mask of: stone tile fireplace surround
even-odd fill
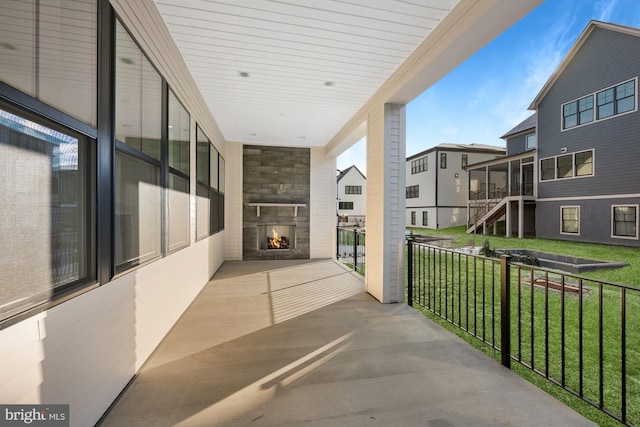
[[[310,233],[309,216],[310,188],[310,150],[306,148],[298,148],[244,145],[243,150],[243,260],[254,260],[308,259],[310,255],[309,237]],[[274,237],[274,232],[287,243],[280,244],[281,248],[267,248]]]

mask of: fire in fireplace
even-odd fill
[[[296,236],[295,235],[295,225],[277,224],[272,224],[268,225],[258,225],[257,242],[258,250],[291,250],[295,249]]]
[[[289,249],[289,241],[288,237],[284,236],[279,236],[281,235],[275,231],[277,230],[272,229],[272,237],[267,237],[267,249]]]

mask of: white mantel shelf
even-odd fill
[[[248,206],[255,206],[257,209],[257,217],[260,217],[260,213],[261,207],[294,207],[294,217],[297,217],[299,207],[306,207],[306,204],[294,203],[248,203]]]

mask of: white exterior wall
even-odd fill
[[[332,258],[336,251],[336,219],[335,215],[336,185],[336,158],[326,156],[323,148],[313,147],[311,151],[310,202],[310,258]]]
[[[366,213],[366,179],[354,168],[352,168],[342,177],[338,183],[338,202],[353,202],[353,210],[338,209],[338,215],[351,215],[364,216]],[[362,186],[362,194],[345,194],[345,186]]]
[[[228,143],[226,146],[225,196],[225,228],[226,260],[242,260],[243,222],[243,145],[239,143]]]
[[[130,272],[113,281],[0,331],[0,379],[0,401],[7,404],[62,403],[70,404],[71,426],[93,426],[145,361],[222,263],[224,233],[218,233],[169,256]]]
[[[195,180],[191,179],[190,203],[190,246],[122,275],[117,278],[19,322],[0,331],[0,402],[7,404],[61,403],[70,405],[71,426],[94,425],[140,368],[189,305],[224,261],[229,241],[236,241],[237,235],[227,237],[227,230],[195,243],[196,202],[195,197]],[[235,163],[233,150],[227,151],[225,142],[181,59],[156,9],[143,2],[111,0],[114,9],[189,111],[192,120],[191,173],[195,177],[195,123],[201,126],[226,161],[226,204],[233,205],[234,185]]]
[[[468,199],[468,172],[462,168],[462,154],[466,154],[468,159],[468,165],[494,159],[499,153],[477,153],[472,150],[464,151],[452,151],[444,149],[438,149],[425,154],[428,158],[428,170],[411,175],[411,162],[423,156],[406,161],[406,186],[419,185],[419,197],[407,199],[405,213],[406,225],[412,227],[420,227],[436,229],[466,224],[466,206]],[[447,165],[445,169],[440,168],[440,153],[447,153]],[[428,211],[428,225],[424,226],[422,220],[424,211]],[[415,212],[416,218],[415,225],[411,223],[411,212]],[[436,182],[437,184],[437,202],[436,199]]]

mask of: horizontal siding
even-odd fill
[[[611,238],[611,206],[622,204],[640,204],[640,198],[636,197],[620,198],[585,200],[556,201],[550,202],[538,201],[536,205],[536,237],[544,238],[617,245],[639,247],[640,241],[628,239]],[[560,234],[560,210],[562,206],[580,206],[580,235],[575,235]]]
[[[634,112],[561,132],[561,105],[565,103],[624,81],[640,76],[640,39],[633,36],[596,28],[541,102],[538,111],[539,126],[538,131],[539,144],[538,157],[542,159],[560,154],[564,147],[568,153],[595,148],[595,177],[540,182],[538,195],[542,198],[583,195],[637,193],[640,180],[640,170],[637,166],[640,162],[640,112]]]

